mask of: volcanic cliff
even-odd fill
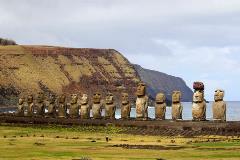
[[[147,90],[151,100],[153,100],[157,91],[162,91],[168,95],[177,88],[183,92],[183,101],[190,101],[192,97],[192,92],[186,85],[182,79],[171,76],[158,72],[144,69],[138,66],[132,64],[119,52],[113,49],[74,48],[70,48],[46,46],[7,45],[9,46],[0,46],[0,106],[15,105],[19,96],[24,96],[30,93],[31,94],[36,95],[37,92],[44,91],[47,97],[50,92],[58,95],[63,93],[68,96],[73,93],[77,93],[79,94],[86,93],[92,96],[94,92],[100,92],[104,99],[106,92],[113,92],[118,102],[121,92],[128,92],[132,101],[135,99],[135,91],[139,81],[144,81],[148,86]],[[169,101],[172,97],[167,96]]]
[[[95,91],[102,93],[103,97],[106,92],[111,92],[118,97],[122,91],[128,92],[131,96],[133,98],[136,87],[140,79],[132,64],[124,57],[120,53],[113,49],[66,48],[62,47],[40,46],[28,46],[18,45],[14,46],[10,45],[11,46],[0,46],[0,104],[3,105],[12,104],[16,103],[16,97],[30,93],[35,94],[39,91],[44,91],[46,94],[51,93],[59,94],[64,93],[68,95],[72,93],[86,93],[91,96]]]
[[[155,97],[158,92],[162,92],[165,94],[168,101],[168,103],[171,99],[171,95],[174,90],[178,90],[181,91],[182,95],[182,101],[188,102],[192,101],[193,92],[186,84],[182,78],[173,76],[168,74],[156,71],[143,68],[142,67],[138,65],[134,65],[135,68],[139,75],[141,80],[146,83],[148,87],[147,90],[148,93],[151,97]]]

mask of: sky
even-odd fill
[[[155,70],[179,77],[183,78],[191,89],[193,81],[202,81],[205,85],[205,95],[207,100],[213,100],[214,90],[219,88],[225,90],[225,100],[240,100],[240,35],[240,0],[20,0],[0,0],[0,37],[13,39],[19,44],[55,45],[68,47],[87,48],[113,48],[119,51],[133,63],[138,64],[145,68]]]

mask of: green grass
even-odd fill
[[[35,126],[21,126],[1,124],[0,127],[0,160],[5,160],[9,159],[18,160],[38,160],[45,159],[49,160],[58,159],[81,159],[86,158],[100,160],[111,160],[115,159],[128,160],[154,160],[162,158],[162,159],[185,160],[195,159],[198,160],[206,159],[217,160],[222,159],[237,160],[240,156],[240,145],[238,137],[219,137],[213,136],[220,141],[214,142],[206,142],[213,139],[213,137],[209,136],[191,138],[175,137],[151,136],[147,136],[123,134],[123,132],[128,128],[119,128],[110,126],[108,127],[96,127],[90,126],[86,127],[76,126],[67,127],[50,125],[46,126],[39,125]],[[184,147],[181,149],[176,150],[170,149],[166,150],[156,149],[129,149],[118,147],[112,147],[117,144],[142,145],[144,146],[149,145],[164,146],[169,147],[173,145]],[[104,141],[107,135],[111,140],[108,142]],[[174,144],[171,140],[175,140]]]

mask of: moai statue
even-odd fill
[[[43,116],[45,112],[44,97],[44,93],[42,92],[38,92],[38,94],[36,98],[36,105],[35,103],[36,111],[36,115],[39,116]]]
[[[20,97],[18,101],[17,115],[18,116],[24,116],[24,107],[25,109],[24,102],[24,98],[22,97]]]
[[[223,100],[224,95],[224,91],[219,89],[215,91],[214,97],[214,101],[212,106],[213,116],[213,120],[222,121],[226,121],[226,104]]]
[[[79,110],[80,108],[78,102],[78,95],[76,94],[72,94],[71,97],[71,99],[69,111],[69,117],[72,118],[78,118],[79,116]]]
[[[155,104],[155,116],[157,120],[165,120],[166,106],[166,98],[164,94],[163,93],[159,93],[156,95]]]
[[[34,113],[34,109],[35,103],[34,105],[33,95],[29,94],[27,97],[27,108],[26,106],[27,110],[27,116],[31,117],[31,115],[32,117]]]
[[[202,121],[206,120],[206,103],[204,99],[204,84],[201,82],[194,82],[194,83],[193,87],[195,91],[194,92],[193,97],[192,112],[193,120],[196,121]]]
[[[94,93],[93,97],[93,101],[92,110],[93,119],[97,119],[101,118],[102,105],[101,104],[101,94],[99,93]]]
[[[128,93],[122,93],[121,104],[121,119],[128,119],[130,118],[131,106],[129,100],[129,98]]]
[[[46,117],[56,117],[56,99],[55,95],[51,94],[50,95],[48,99],[48,103],[47,107],[48,111],[46,115]]]
[[[141,119],[146,120],[148,117],[148,96],[146,94],[146,86],[145,84],[141,82],[140,84],[139,82],[136,93],[137,97],[136,104],[136,117],[137,119]]]
[[[88,103],[89,99],[88,101],[88,95],[87,94],[83,94],[83,96],[81,98],[81,119],[89,119],[90,117],[90,107]]]
[[[58,99],[58,117],[61,118],[66,118],[67,112],[66,97],[63,93]]]
[[[172,96],[172,119],[175,120],[182,120],[182,113],[183,107],[181,103],[181,92],[179,91],[173,91]]]
[[[114,98],[112,94],[110,93],[108,93],[105,100],[105,118],[108,119],[115,119],[116,104],[115,106],[114,102]]]

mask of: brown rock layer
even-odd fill
[[[17,46],[0,46],[0,105],[7,105],[16,104],[16,97],[22,94],[30,93],[35,94],[40,91],[47,93],[51,93],[60,94],[64,93],[68,95],[75,93],[80,93],[78,94],[86,93],[91,96],[94,92],[98,91],[104,96],[108,91],[119,97],[122,91],[129,93],[131,99],[133,99],[137,84],[140,80],[140,79],[133,66],[127,59],[114,49],[107,49],[69,48],[45,46],[23,46],[19,45]]]

